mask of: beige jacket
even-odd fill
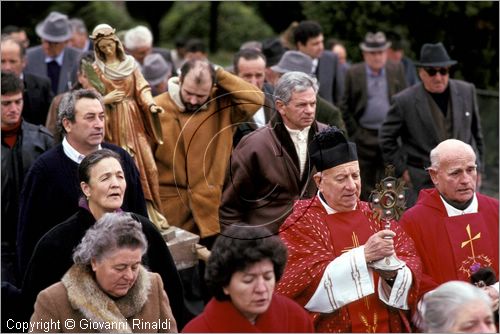
[[[159,174],[160,192],[163,212],[169,223],[200,235],[202,238],[215,235],[220,231],[218,210],[220,205],[222,188],[231,152],[234,131],[239,123],[249,120],[265,101],[263,91],[219,67],[216,73],[216,81],[206,108],[195,113],[184,112],[184,108],[179,98],[180,90],[177,78],[170,78],[168,92],[155,97],[156,103],[166,111],[160,115],[164,143],[158,146],[155,152],[155,157]]]
[[[61,282],[56,283],[44,290],[38,295],[30,322],[29,332],[118,332],[122,333],[141,332],[177,332],[176,322],[171,311],[168,298],[164,290],[161,278],[158,274],[149,272],[142,267],[136,282],[125,297],[117,299],[112,299],[99,288],[90,269],[79,265],[73,265],[63,277]]]

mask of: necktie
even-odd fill
[[[56,60],[53,60],[47,63],[47,72],[49,77],[51,81],[51,87],[54,94],[55,95],[57,95],[58,86],[60,71],[61,67],[60,66],[57,62]]]

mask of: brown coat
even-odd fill
[[[158,146],[155,152],[155,157],[159,174],[160,191],[163,213],[170,224],[198,234],[203,238],[217,234],[220,230],[218,213],[222,189],[232,147],[233,134],[238,123],[249,120],[264,102],[264,94],[256,87],[220,68],[216,73],[216,84],[213,89],[207,108],[193,113],[186,112],[178,103],[179,85],[175,83],[177,78],[170,79],[168,92],[155,97],[156,103],[166,111],[160,114],[164,143]]]
[[[134,285],[124,297],[117,299],[112,299],[99,288],[90,270],[78,265],[73,265],[64,276],[61,281],[40,292],[35,303],[35,309],[30,321],[30,332],[162,332],[177,332],[177,327],[170,308],[168,298],[164,292],[161,278],[158,274],[148,272],[141,267],[138,279]]]
[[[293,142],[282,120],[281,115],[277,114],[275,118],[267,125],[244,137],[232,153],[230,169],[225,183],[220,210],[220,217],[222,229],[232,224],[245,223],[256,226],[264,226],[274,233],[277,233],[280,226],[292,211],[294,200],[312,198],[318,190],[312,177],[316,172],[315,168],[311,166],[308,158],[302,177],[300,175],[299,158]],[[314,122],[309,131],[308,138],[308,144],[312,141],[313,136],[318,132],[326,128],[325,124]]]

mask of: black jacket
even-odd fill
[[[36,159],[43,153],[51,148],[54,144],[52,135],[45,127],[32,124],[24,120],[21,125],[21,130],[19,134],[15,145],[11,148],[5,144],[2,132],[2,148],[1,152],[2,160],[1,164],[2,206],[2,243],[8,243],[14,247],[16,239],[17,222],[19,210],[19,198],[25,175]]]
[[[55,225],[64,221],[78,210],[78,202],[81,192],[77,176],[78,164],[66,156],[61,143],[43,154],[36,160],[26,176],[20,198],[20,210],[17,234],[17,253],[20,271],[23,275],[37,241]],[[147,215],[145,202],[139,176],[139,172],[133,159],[127,152],[118,146],[102,142],[101,146],[115,151],[120,155],[127,185],[123,202],[123,210],[143,215]]]
[[[50,105],[54,96],[51,89],[51,83],[49,79],[36,75],[24,72],[23,77],[24,84],[23,101],[24,102],[22,114],[24,119],[29,122],[38,125],[45,125],[48,112]]]

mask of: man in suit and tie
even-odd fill
[[[387,50],[391,43],[386,40],[385,34],[381,32],[374,33],[368,32],[360,46],[363,54],[364,62],[353,65],[347,71],[345,81],[345,90],[341,106],[345,124],[350,138],[354,139],[357,146],[358,160],[360,165],[362,185],[361,199],[366,201],[377,183],[384,175],[384,165],[379,146],[378,132],[390,107],[390,100],[393,95],[407,87],[403,65],[387,62]]]
[[[421,49],[420,60],[416,64],[420,78],[422,82],[406,89],[393,97],[392,105],[380,130],[380,141],[384,162],[395,164],[397,176],[402,176],[410,190],[407,205],[411,206],[416,201],[419,191],[423,188],[431,188],[433,184],[426,170],[430,165],[429,152],[444,140],[452,138],[460,140],[470,145],[475,149],[479,167],[483,167],[484,146],[475,89],[474,85],[466,82],[449,78],[450,68],[458,62],[451,59],[442,43],[435,44],[424,44]],[[480,183],[480,174],[478,173],[478,187]]]
[[[26,64],[26,50],[20,42],[12,38],[6,38],[1,41],[0,47],[1,55],[1,71],[12,73],[23,81],[24,88],[23,93],[23,100],[24,102],[22,111],[23,117],[27,122],[37,125],[44,125],[50,104],[52,100],[53,96],[49,79],[32,74],[24,72]]]
[[[324,51],[324,39],[321,26],[316,21],[303,21],[298,24],[294,31],[294,39],[297,50],[306,54],[313,59],[313,65],[311,69],[311,74],[315,76],[319,82],[319,95],[331,103],[337,106],[339,105],[343,92],[343,81],[344,73],[341,68],[337,55],[330,51]]]
[[[49,78],[51,82],[51,86],[52,92],[56,95],[69,90],[76,79],[76,72],[78,60],[80,53],[77,49],[67,46],[69,40],[72,36],[72,31],[67,16],[58,12],[51,12],[47,18],[36,26],[36,32],[43,44],[27,49],[27,61],[26,72]]]

